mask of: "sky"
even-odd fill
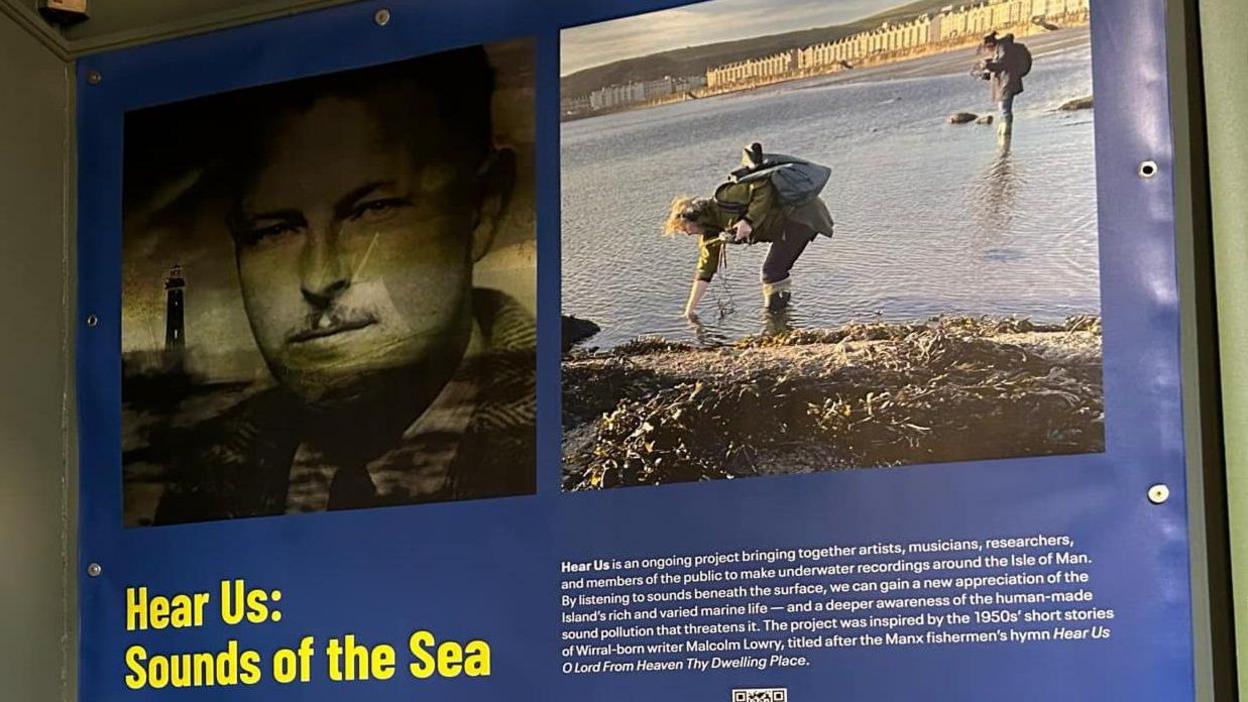
[[[674,49],[850,22],[904,4],[906,0],[711,0],[706,2],[563,30],[561,37],[561,74],[565,75],[587,68],[620,60]]]

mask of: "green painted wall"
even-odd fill
[[[4,343],[0,344],[0,558],[0,699],[39,702],[67,699],[72,692],[74,639],[70,541],[66,537],[73,501],[66,441],[67,363],[67,222],[70,91],[69,66],[6,15],[0,13],[0,299],[3,303]]]
[[[1231,542],[1239,687],[1241,697],[1248,699],[1248,94],[1242,78],[1248,69],[1248,3],[1243,0],[1201,0],[1200,7],[1203,45],[1216,282],[1217,289],[1228,500],[1232,537]]]

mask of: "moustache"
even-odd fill
[[[287,342],[292,344],[305,342],[346,332],[362,329],[377,323],[377,316],[369,311],[350,309],[327,309],[313,312],[306,316],[302,325],[287,334]]]

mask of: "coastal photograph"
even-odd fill
[[[562,488],[569,491],[917,464],[1102,452],[1104,435],[1090,0],[989,0],[977,2],[870,0],[713,0],[564,30],[561,35]]]
[[[535,350],[534,81],[533,42],[519,41],[462,48],[369,67],[262,86],[129,112],[125,122],[121,353],[121,459],[125,526],[133,527],[532,494],[535,490]]]

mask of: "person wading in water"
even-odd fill
[[[696,311],[725,255],[724,244],[769,242],[770,248],[762,266],[761,277],[764,305],[768,311],[777,312],[787,308],[791,295],[791,271],[797,259],[816,235],[833,236],[833,221],[827,207],[818,196],[831,173],[830,169],[798,158],[776,154],[764,154],[760,144],[754,143],[744,149],[742,167],[732,173],[729,180],[718,187],[711,198],[679,196],[672,201],[664,229],[666,235],[681,234],[698,237],[699,258],[684,314],[689,319],[696,319]]]
[[[984,36],[979,52],[989,54],[980,61],[975,72],[978,77],[989,82],[991,98],[998,108],[997,125],[998,144],[1003,149],[1008,149],[1012,138],[1013,120],[1013,107],[1016,96],[1024,91],[1022,79],[1031,71],[1032,59],[1030,51],[1024,44],[1016,42],[1013,34],[998,36],[996,32]]]

